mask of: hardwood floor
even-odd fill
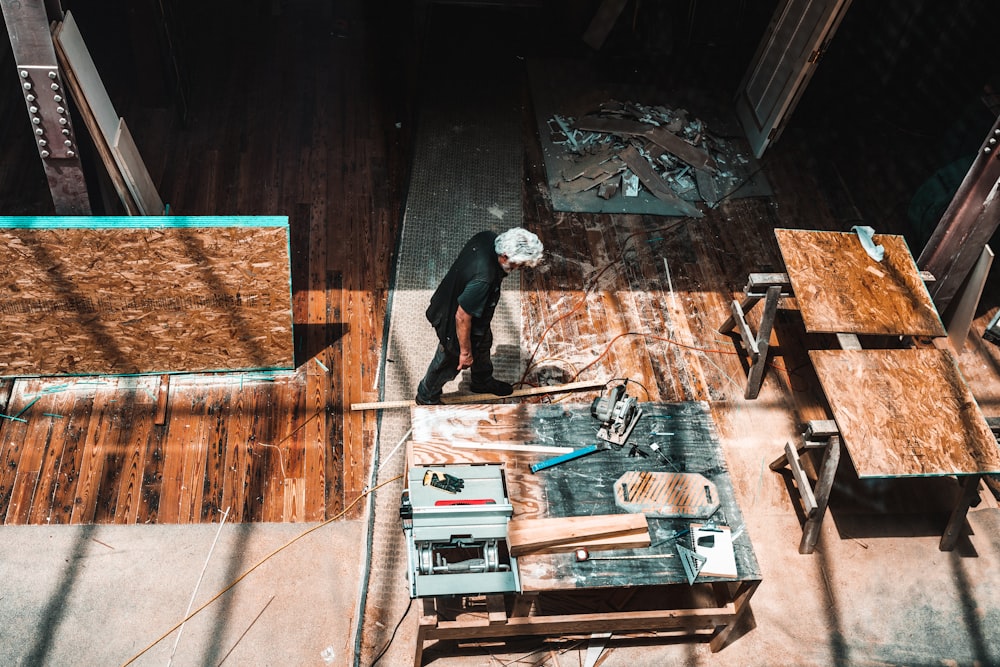
[[[376,382],[388,288],[405,178],[408,123],[403,72],[391,70],[392,21],[379,24],[390,32],[371,34],[365,4],[286,2],[273,8],[232,3],[190,3],[185,19],[190,95],[186,124],[172,110],[142,107],[126,80],[112,76],[105,82],[120,114],[126,117],[161,196],[175,215],[287,215],[290,219],[296,368],[295,372],[175,376],[170,380],[163,423],[155,424],[160,378],[5,379],[0,440],[0,518],[9,523],[210,523],[228,508],[230,521],[315,521],[338,515],[361,493],[377,415],[346,409],[351,403],[378,399]],[[4,104],[4,136],[19,152],[3,159],[2,214],[49,214],[52,204],[18,104]]]
[[[159,377],[33,378],[5,379],[0,389],[0,519],[7,523],[182,523],[215,521],[228,508],[230,521],[315,521],[340,515],[363,492],[378,413],[350,411],[349,404],[376,400],[384,321],[407,176],[414,88],[413,63],[395,59],[409,49],[406,14],[374,22],[361,1],[338,6],[302,0],[284,3],[278,14],[257,5],[238,15],[236,3],[191,3],[188,25],[189,115],[183,124],[172,109],[146,108],[130,93],[128,78],[107,81],[119,114],[125,117],[164,201],[182,215],[286,215],[290,218],[296,370],[285,373],[174,376],[162,395]],[[780,267],[773,229],[780,226],[838,230],[878,217],[896,228],[906,220],[899,206],[886,213],[886,201],[899,202],[914,183],[866,182],[851,166],[888,156],[851,150],[861,141],[845,128],[841,137],[792,127],[767,155],[762,167],[775,190],[774,197],[727,201],[698,220],[635,215],[598,215],[552,212],[526,83],[524,225],[539,232],[547,248],[547,263],[522,278],[526,384],[615,377],[635,380],[640,401],[708,400],[727,410],[741,398],[746,368],[730,337],[715,333],[749,272]],[[5,155],[0,167],[0,215],[50,215],[51,203],[19,99],[6,91],[0,98]],[[802,345],[801,324],[794,309],[782,308],[774,331],[778,353],[759,400],[776,402],[800,421],[826,415]],[[978,342],[973,348],[993,365],[970,378],[985,396],[993,397],[1000,360],[995,347]],[[976,323],[979,333],[989,313],[983,309]]]

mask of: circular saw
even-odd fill
[[[627,395],[624,384],[612,388],[607,395],[596,398],[591,405],[591,414],[602,423],[597,433],[598,437],[620,447],[624,445],[642,413],[635,398]]]

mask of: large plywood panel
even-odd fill
[[[893,335],[945,336],[945,331],[903,236],[874,234],[874,242],[884,247],[884,258],[877,262],[867,254],[856,234],[849,233],[786,229],[776,229],[775,233],[788,275],[793,287],[806,329],[811,332]]]
[[[5,342],[0,351],[0,375],[75,375],[292,368],[293,350],[287,218],[156,218],[79,218],[0,218],[0,334]]]
[[[851,458],[860,477],[930,476],[1000,472],[1000,451],[987,423],[950,353],[940,349],[879,349],[875,350],[811,350],[809,354]]]

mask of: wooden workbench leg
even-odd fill
[[[823,456],[823,461],[820,468],[814,493],[816,505],[816,509],[812,516],[806,520],[803,530],[803,534],[799,549],[799,554],[808,554],[812,553],[819,536],[823,519],[826,513],[829,499],[839,462],[841,445],[839,436],[831,436]]]
[[[732,597],[735,608],[734,618],[726,625],[720,628],[718,632],[713,636],[709,643],[710,649],[713,653],[725,648],[732,633],[745,616],[749,608],[749,601],[759,584],[756,580],[752,582],[740,582],[736,592]]]
[[[965,478],[959,500],[951,515],[948,523],[939,544],[939,549],[943,551],[950,551],[954,549],[959,535],[965,523],[968,510],[973,504],[979,492],[979,486],[981,475],[970,475]]]
[[[422,606],[422,610],[418,622],[418,627],[415,645],[414,663],[414,667],[422,667],[422,658],[425,641],[430,638],[431,630],[437,627],[438,617],[433,598],[424,598],[421,600]]]
[[[761,297],[757,296],[746,296],[740,304],[740,311],[746,314],[759,302]],[[730,314],[726,321],[719,327],[718,332],[722,334],[727,334],[735,328],[737,323],[736,315]]]
[[[751,363],[745,395],[745,399],[755,399],[758,395],[761,388],[766,367],[770,336],[772,331],[781,292],[780,286],[770,286],[767,291],[765,302],[756,339],[758,350],[756,357]]]
[[[522,593],[515,595],[510,616],[513,618],[529,616],[532,609],[538,597],[537,593]]]

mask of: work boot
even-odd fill
[[[442,404],[440,400],[423,399],[418,393],[415,397],[415,403],[418,405],[440,405]]]
[[[471,382],[471,389],[473,393],[478,393],[491,394],[499,396],[507,396],[513,394],[513,386],[510,384],[491,377],[487,380],[483,382]]]

